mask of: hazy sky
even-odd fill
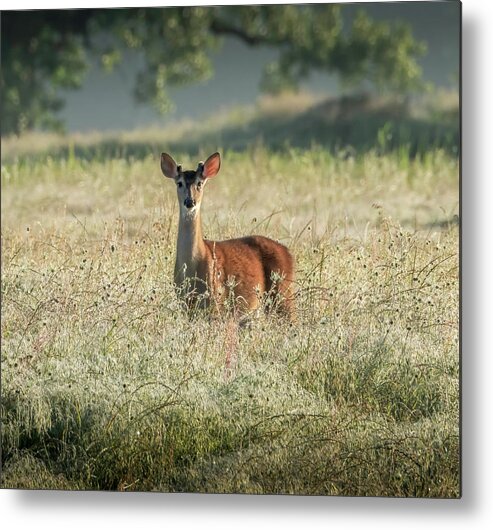
[[[111,74],[107,74],[94,64],[88,72],[83,87],[79,90],[65,93],[66,106],[61,114],[69,131],[130,129],[154,123],[162,124],[179,118],[209,114],[222,107],[253,102],[259,94],[259,82],[263,66],[277,56],[276,50],[264,47],[252,48],[235,39],[226,39],[222,48],[212,55],[214,70],[213,78],[206,82],[169,91],[177,110],[163,117],[157,114],[150,105],[135,104],[132,94],[137,70],[139,66],[139,56],[127,54],[121,66]],[[345,16],[349,18],[359,9],[363,8],[375,19],[391,21],[404,21],[411,25],[414,37],[427,43],[428,52],[420,61],[426,79],[440,86],[457,86],[459,67],[459,46],[460,4],[454,1],[410,2],[351,4],[344,6]],[[309,90],[337,95],[338,85],[336,77],[314,73],[305,85]]]

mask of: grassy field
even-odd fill
[[[220,239],[255,233],[285,242],[296,257],[297,322],[293,324],[259,314],[249,328],[238,330],[226,317],[186,316],[176,298],[172,282],[178,211],[174,186],[161,175],[156,152],[85,157],[77,150],[82,145],[101,146],[105,138],[63,140],[39,136],[4,142],[2,156],[2,487],[41,488],[446,497],[459,496],[458,209],[458,160],[448,149],[431,148],[412,158],[406,150],[366,150],[351,154],[318,146],[276,149],[258,141],[246,149],[223,148],[222,171],[207,188],[203,208],[205,236]],[[188,145],[171,153],[183,165],[193,167],[208,154],[203,148],[191,154]],[[149,142],[168,150],[171,131],[148,132]]]

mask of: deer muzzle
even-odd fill
[[[189,196],[188,198],[187,196],[184,202],[185,207],[189,209],[193,208],[196,204],[193,198]]]

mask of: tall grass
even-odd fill
[[[2,487],[449,497],[459,496],[459,429],[457,160],[440,150],[412,159],[397,152],[383,156],[375,152],[349,157],[318,148],[273,152],[260,145],[245,152],[225,151],[220,175],[209,184],[204,201],[205,234],[212,239],[259,233],[284,241],[296,256],[297,323],[291,324],[272,316],[257,315],[241,330],[225,315],[185,314],[172,283],[177,217],[174,186],[161,177],[156,158],[88,160],[79,157],[11,160],[2,165]],[[184,166],[197,162],[186,154],[173,153]]]

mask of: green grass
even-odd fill
[[[296,258],[297,323],[293,324],[259,314],[248,328],[239,330],[224,316],[186,315],[175,295],[172,279],[177,223],[175,187],[160,174],[158,159],[150,153],[141,157],[79,158],[76,145],[69,157],[46,153],[37,158],[20,155],[19,146],[7,145],[2,167],[2,487],[449,497],[459,496],[458,215],[458,161],[445,150],[433,149],[410,158],[406,152],[370,150],[350,157],[321,147],[272,150],[260,143],[244,151],[224,150],[221,173],[206,189],[203,217],[206,236],[219,239],[255,233],[279,239],[291,249]],[[198,161],[185,150],[171,154],[186,166]]]
[[[166,126],[124,131],[62,135],[35,132],[26,134],[22,138],[10,137],[2,139],[4,161],[13,161],[17,159],[44,160],[47,154],[55,158],[97,160],[104,162],[112,158],[141,159],[149,155],[158,156],[164,147],[170,152],[180,152],[195,156],[199,152],[208,154],[217,150],[241,151],[252,150],[252,146],[264,146],[271,152],[282,153],[291,148],[308,149],[319,146],[343,156],[375,150],[380,154],[399,151],[402,159],[414,158],[439,149],[456,158],[459,147],[459,98],[457,92],[439,90],[434,93],[408,99],[387,96],[373,97],[362,95],[325,99],[306,93],[261,98],[253,105],[226,109],[195,119],[172,123]]]

